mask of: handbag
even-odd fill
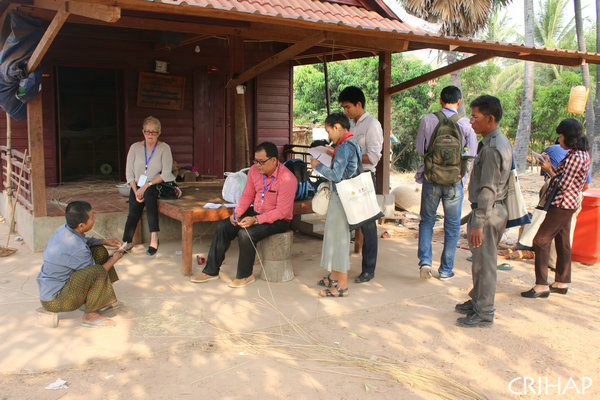
[[[331,187],[329,182],[322,182],[318,187],[317,191],[314,196],[312,200],[312,208],[315,213],[322,215],[326,215],[327,213],[329,203],[331,195]]]
[[[508,219],[506,227],[507,228],[529,224],[531,221],[529,217],[525,203],[520,187],[514,159],[513,157],[512,165],[508,180],[508,188],[507,197],[505,202],[508,214]]]
[[[181,197],[182,193],[181,189],[177,185],[174,181],[172,182],[162,182],[156,185],[156,188],[158,192],[158,199],[171,200],[177,199]]]
[[[524,227],[519,238],[518,243],[527,247],[532,247],[533,240],[546,216],[548,209],[556,194],[559,185],[555,184],[544,202],[544,198],[551,181],[550,179],[544,186],[540,192],[540,202],[533,212],[531,218],[531,223]]]
[[[369,222],[383,217],[384,215],[381,210],[378,203],[372,178],[370,172],[364,172],[358,149],[355,147],[358,158],[358,170],[359,174],[355,177],[343,180],[336,184],[337,191],[347,218],[349,225],[351,231]]]

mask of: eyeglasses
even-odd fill
[[[259,160],[255,159],[253,162],[254,164],[258,164],[262,166],[263,165],[267,162],[272,158],[274,157],[270,157],[264,160]]]
[[[149,135],[159,135],[160,133],[160,131],[155,131],[143,130],[143,133]]]

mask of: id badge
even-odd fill
[[[144,174],[140,176],[137,183],[138,187],[141,187],[145,185],[147,181],[147,176]]]

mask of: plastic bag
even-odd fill
[[[224,183],[222,191],[222,196],[225,201],[230,203],[237,204],[241,196],[247,181],[247,176],[246,172],[250,168],[245,168],[237,172],[226,172],[223,174],[227,177]]]

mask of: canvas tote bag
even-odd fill
[[[522,231],[518,241],[522,246],[531,247],[533,240],[546,216],[546,215],[551,203],[555,196],[558,189],[558,184],[555,184],[544,203],[545,194],[550,186],[551,179],[545,185],[540,196],[541,200],[537,207],[534,210],[531,219],[531,223],[525,226]]]
[[[383,217],[384,215],[381,211],[377,201],[374,185],[370,172],[364,172],[357,147],[355,147],[358,158],[358,170],[359,174],[355,177],[343,180],[336,184],[337,191],[346,215],[351,230],[358,228],[366,223]]]
[[[517,226],[525,225],[530,223],[530,219],[528,214],[526,205],[521,191],[516,169],[514,158],[513,157],[511,172],[510,170],[508,181],[508,191],[505,203],[508,211],[508,220],[506,228]]]

